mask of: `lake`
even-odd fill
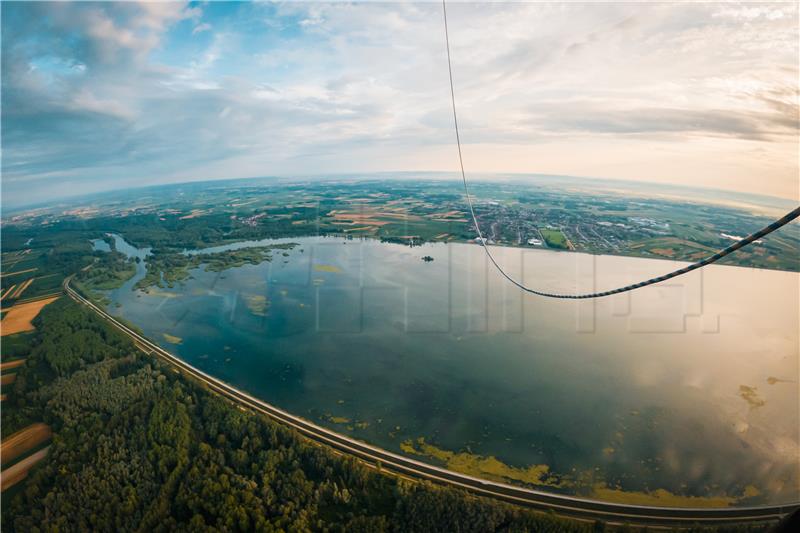
[[[294,249],[274,251],[272,261],[216,272],[193,269],[191,278],[172,288],[133,291],[132,286],[142,277],[149,250],[137,250],[115,235],[115,249],[143,259],[134,278],[110,293],[109,311],[138,325],[148,337],[194,366],[283,409],[340,432],[394,451],[472,474],[557,491],[610,500],[661,505],[746,505],[799,500],[798,346],[800,274],[715,265],[668,282],[608,298],[587,301],[551,300],[521,293],[490,267],[481,248],[473,244],[433,244],[411,247],[368,240],[314,237],[247,243],[187,252],[199,253],[274,242],[296,242]],[[675,269],[677,262],[514,248],[496,248],[497,258],[509,272],[535,288],[552,291],[605,290]]]

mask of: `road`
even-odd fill
[[[551,510],[560,515],[584,519],[597,519],[612,523],[682,526],[693,524],[717,524],[772,520],[778,519],[799,508],[800,503],[777,506],[702,509],[654,507],[619,504],[539,491],[507,484],[484,480],[431,465],[381,449],[324,428],[253,397],[188,364],[125,325],[71,288],[69,276],[64,283],[64,289],[73,300],[89,308],[131,338],[138,347],[148,353],[159,357],[219,394],[244,407],[264,414],[293,428],[306,437],[364,461],[412,478],[421,479],[462,488],[476,494],[515,504],[542,510]]]

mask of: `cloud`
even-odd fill
[[[3,3],[2,9],[3,202],[29,200],[32,188],[23,184],[70,180],[78,189],[107,188],[133,183],[285,173],[320,173],[383,170],[451,170],[453,136],[440,6],[436,4],[319,3],[209,4],[200,7],[171,3]],[[454,4],[448,8],[458,108],[468,163],[482,171],[557,172],[641,179],[699,182],[706,185],[747,190],[746,176],[769,172],[770,191],[786,196],[796,194],[798,38],[796,5],[758,6],[758,13],[711,4],[634,6],[615,5],[528,4]],[[671,165],[649,163],[640,153],[669,153]],[[53,189],[37,186],[34,194],[47,195]],[[603,165],[592,162],[602,152]]]
[[[779,106],[780,112],[735,112],[725,109],[700,110],[663,107],[622,109],[582,102],[574,102],[568,109],[560,108],[555,112],[539,108],[532,112],[527,121],[539,128],[546,128],[554,132],[577,133],[655,135],[676,134],[683,138],[691,136],[727,137],[756,140],[763,140],[771,136],[787,136],[790,140],[797,138],[799,124],[785,113],[790,110]]]
[[[196,34],[211,30],[212,26],[208,23],[203,23],[196,25],[192,31],[192,34]]]

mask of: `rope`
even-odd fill
[[[545,292],[527,287],[512,277],[498,264],[484,238],[477,219],[465,174],[455,100],[447,17],[446,0],[442,0],[444,24],[451,98],[460,169],[461,175],[470,213],[480,242],[488,258],[503,277],[523,291],[540,296],[561,299],[586,299],[604,297],[629,291],[668,280],[714,263],[728,255],[777,230],[800,216],[800,206],[769,225],[709,257],[667,274],[607,291],[579,294],[565,294]]]

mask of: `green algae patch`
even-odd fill
[[[728,507],[736,503],[739,498],[728,496],[714,496],[710,497],[690,496],[685,496],[672,493],[664,489],[658,489],[651,492],[629,491],[607,487],[603,482],[594,486],[591,497],[603,501],[635,505],[657,506],[662,507],[705,508],[715,508]]]
[[[770,385],[774,385],[778,383],[793,383],[793,381],[791,380],[778,378],[776,377],[771,376],[767,378],[767,383]]]
[[[756,408],[761,407],[767,403],[763,399],[759,397],[756,387],[752,387],[745,385],[740,385],[739,390],[739,396],[747,402],[751,408]]]
[[[165,333],[162,334],[166,342],[178,345],[178,344],[182,344],[183,340],[181,337],[175,336]]]
[[[547,465],[533,465],[522,468],[508,465],[493,456],[483,456],[465,452],[455,452],[439,448],[426,442],[423,437],[416,440],[408,439],[399,444],[403,453],[427,457],[440,462],[449,470],[492,481],[521,483],[529,485],[568,489],[573,489],[583,484],[574,479],[568,479],[552,474]],[[749,485],[740,496],[689,496],[676,494],[664,489],[659,489],[652,491],[628,491],[607,486],[603,481],[589,486],[591,490],[590,497],[599,500],[617,503],[666,507],[707,508],[729,507],[744,498],[752,498],[759,495],[758,489]]]
[[[759,496],[761,493],[759,489],[752,485],[747,485],[749,486],[746,486],[743,494],[743,498],[753,498]]]
[[[342,273],[341,269],[333,265],[323,264],[317,264],[313,266],[315,271],[333,273]]]
[[[561,483],[550,474],[548,465],[532,465],[525,468],[514,467],[504,463],[493,456],[483,456],[465,452],[454,452],[442,449],[428,443],[422,437],[415,441],[407,440],[401,443],[400,447],[403,452],[432,458],[442,462],[448,469],[465,474],[486,479],[503,482],[514,481],[533,485],[559,487]]]

